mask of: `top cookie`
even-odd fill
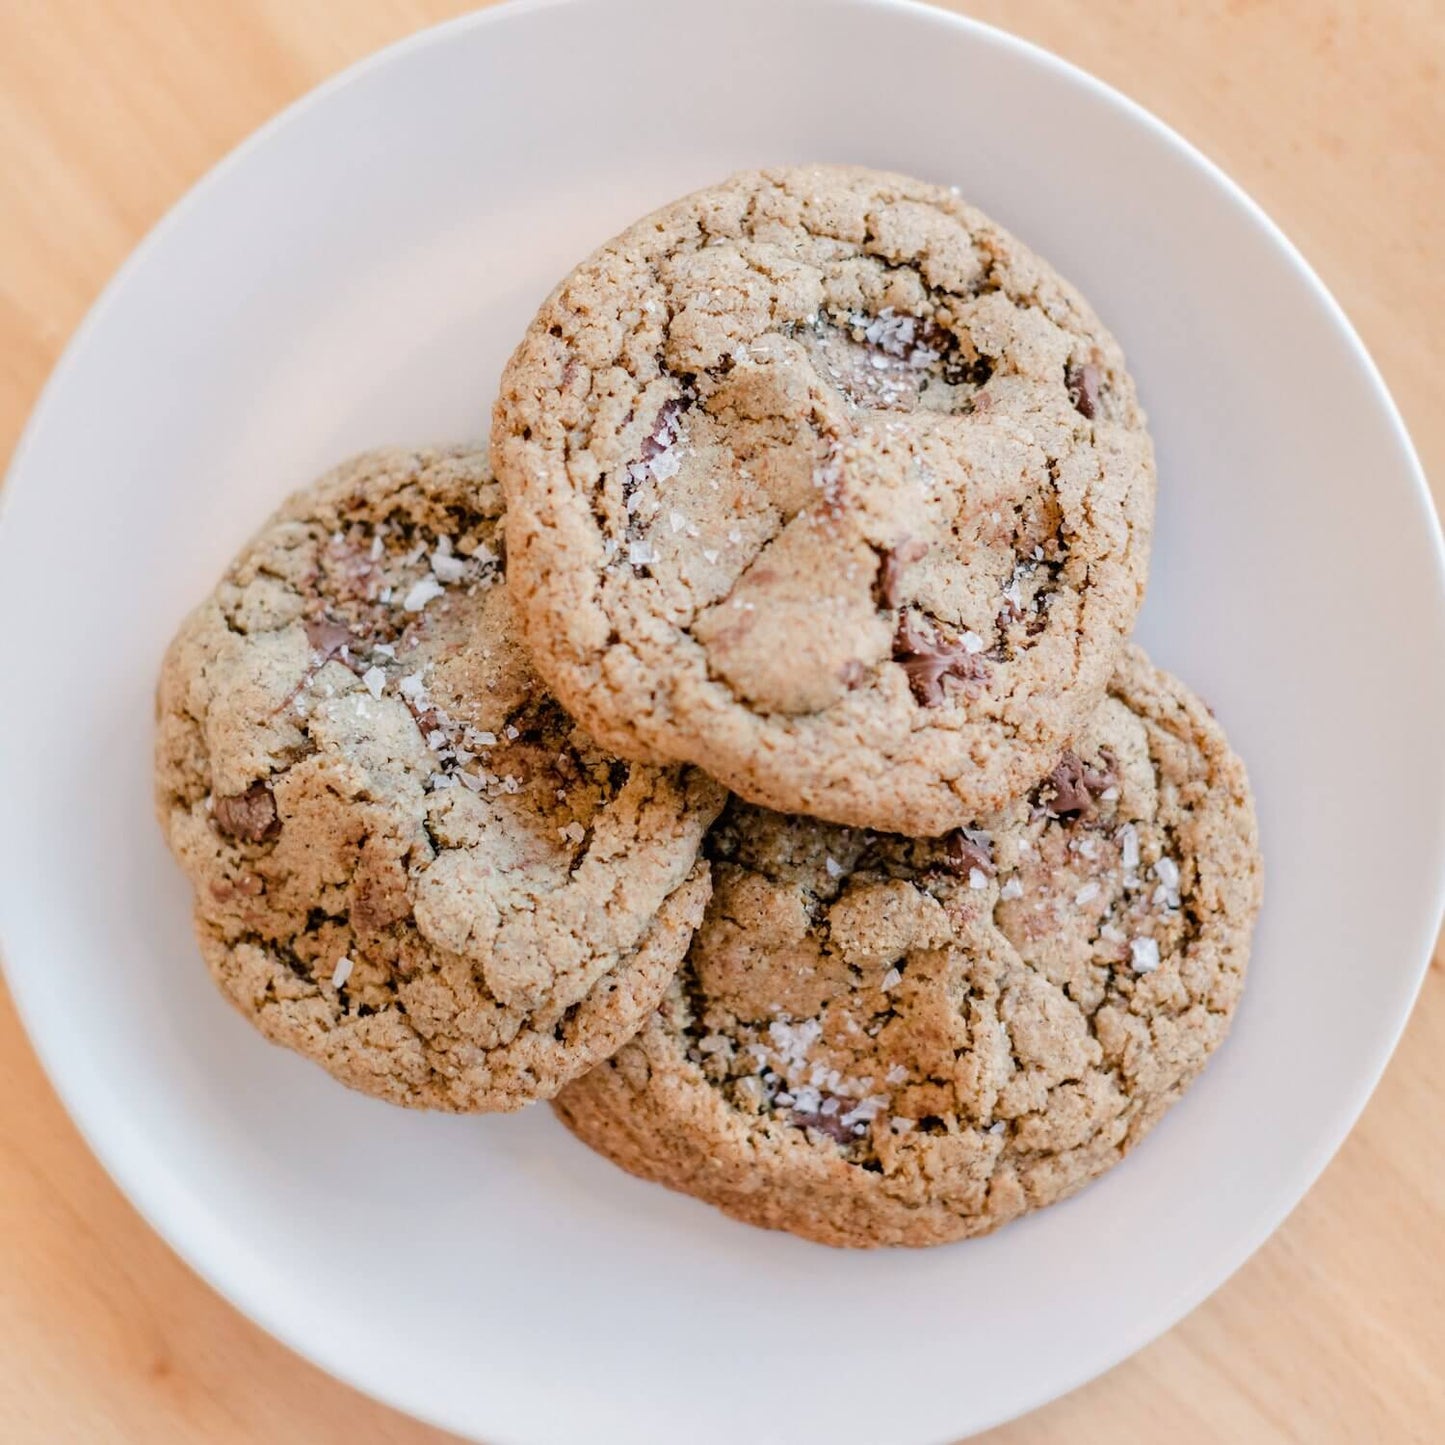
[[[627,757],[696,761],[752,801],[844,823],[933,836],[996,809],[1041,777],[1098,705],[1143,592],[1155,489],[1151,446],[1120,349],[1080,296],[1029,250],[947,189],[857,168],[811,167],[744,174],[674,203],[632,227],[571,273],[542,308],[506,371],[495,415],[492,458],[507,495],[511,581],[540,673],[599,740]]]
[[[541,687],[521,648],[502,571],[499,492],[482,454],[461,449],[364,455],[291,499],[243,551],[211,598],[188,619],[166,657],[158,695],[157,796],[169,845],[196,887],[196,925],[208,964],[225,993],[271,1038],[319,1061],[345,1083],[401,1104],[456,1110],[509,1109],[551,1093],[620,1046],[657,1004],[702,914],[710,884],[697,852],[724,792],[696,770],[621,764],[600,752]]]

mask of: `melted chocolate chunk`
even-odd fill
[[[817,1130],[830,1136],[840,1144],[849,1144],[855,1142],[857,1137],[853,1132],[854,1125],[844,1125],[838,1113],[827,1114],[795,1111],[790,1115],[790,1122],[797,1127]]]
[[[982,655],[971,651],[961,642],[945,642],[924,633],[911,614],[901,618],[894,642],[894,657],[907,673],[915,698],[924,707],[940,706],[945,698],[944,679],[953,678],[975,693],[991,676],[990,668]]]
[[[875,593],[879,606],[888,609],[896,608],[900,601],[900,588],[903,574],[906,568],[924,557],[929,549],[929,544],[921,539],[903,538],[896,547],[879,552],[880,564],[875,583]]]
[[[260,843],[275,837],[280,831],[280,823],[271,789],[266,783],[257,780],[242,794],[213,797],[213,816],[217,829],[225,835],[244,842]]]
[[[1087,419],[1094,419],[1098,409],[1100,382],[1100,370],[1094,363],[1085,363],[1077,367],[1069,366],[1065,373],[1065,381],[1071,403],[1080,414]]]
[[[842,325],[854,341],[872,353],[890,358],[915,370],[920,383],[926,385],[930,374],[955,387],[964,386],[982,387],[993,374],[994,364],[991,358],[979,354],[971,343],[930,316],[916,316],[885,309],[873,316],[833,317],[833,324]],[[821,333],[826,330],[827,323],[820,322],[814,331]]]
[[[1038,802],[1050,815],[1062,818],[1087,816],[1095,810],[1097,796],[1117,781],[1115,772],[1106,758],[1104,768],[1095,768],[1085,763],[1074,753],[1066,752],[1038,790]]]
[[[329,661],[358,640],[349,627],[324,616],[307,619],[304,624],[305,632],[312,648],[325,661]]]
[[[975,868],[982,872],[988,878],[996,875],[996,867],[989,851],[983,844],[968,835],[968,830],[960,829],[949,835],[945,841],[945,856],[950,867],[959,874],[966,874]]]
[[[660,409],[651,432],[644,439],[640,450],[639,461],[644,463],[649,462],[670,448],[678,439],[680,433],[678,423],[680,416],[691,406],[691,398],[681,397],[666,401]]]

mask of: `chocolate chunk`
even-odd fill
[[[1100,382],[1100,370],[1094,363],[1085,363],[1077,367],[1070,366],[1066,369],[1065,380],[1070,400],[1075,409],[1086,419],[1094,419],[1098,409]]]
[[[923,558],[929,550],[929,543],[918,539],[904,537],[894,548],[882,550],[879,554],[880,564],[875,583],[875,595],[880,607],[889,609],[896,608],[900,601],[900,587],[904,569]]]
[[[856,1140],[852,1125],[845,1125],[838,1113],[827,1114],[795,1111],[791,1115],[791,1122],[797,1127],[817,1130],[830,1136],[840,1144],[850,1144]]]
[[[913,344],[936,354],[942,364],[942,380],[953,386],[972,385],[981,388],[991,377],[995,368],[992,359],[978,353],[971,339],[940,325],[933,318],[921,318],[918,323]]]
[[[312,648],[325,661],[334,658],[345,648],[350,646],[358,640],[346,625],[323,616],[306,620],[304,626],[308,640]]]
[[[1094,811],[1097,796],[1116,782],[1116,774],[1106,758],[1104,768],[1091,767],[1072,752],[1066,752],[1039,789],[1039,802],[1049,814],[1060,818],[1086,816]]]
[[[269,840],[279,834],[281,826],[271,789],[265,782],[257,781],[241,794],[213,797],[213,817],[218,830],[228,836],[241,841],[257,843]]]
[[[987,663],[980,654],[969,650],[962,642],[944,642],[923,632],[913,616],[905,615],[900,620],[894,643],[894,657],[903,667],[908,676],[914,696],[922,706],[932,707],[941,705],[945,697],[944,678],[955,678],[971,691],[977,691],[992,675]]]
[[[970,836],[971,830],[960,829],[949,835],[945,841],[945,856],[951,868],[962,875],[976,868],[989,878],[995,876],[996,868],[989,849],[976,836]]]
[[[667,450],[677,441],[679,434],[678,419],[691,404],[691,398],[682,397],[666,401],[660,409],[651,431],[642,443],[639,460],[647,463]]]

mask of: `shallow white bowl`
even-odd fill
[[[0,740],[0,922],[14,995],[57,1089],[112,1175],[180,1253],[244,1311],[329,1370],[405,1409],[491,1442],[926,1444],[988,1426],[1083,1382],[1167,1328],[1237,1267],[1299,1199],[1355,1120],[1404,1023],[1439,920],[1445,780],[1445,608],[1439,532],[1398,415],[1347,321],[1287,241],[1231,183],[1146,113],[1048,55],[974,23],[884,0],[598,0],[507,7],[416,36],[325,86],[261,132],[198,186],[133,256],[68,349],[15,457],[0,537],[0,614],[8,620]],[[492,1120],[410,1116],[354,1095],[252,1033],[211,990],[189,935],[186,887],[163,853],[149,807],[150,688],[166,638],[236,546],[282,494],[356,448],[479,434],[504,357],[553,280],[636,213],[742,165],[812,159],[870,162],[953,183],[1053,260],[1088,293],[1129,351],[1156,432],[1162,476],[1158,544],[1142,640],[1213,702],[1254,775],[1269,885],[1250,984],[1234,1035],[1197,1087],[1134,1157],[1079,1198],[982,1241],[922,1253],[844,1254],[759,1232],[623,1175],[569,1139],[544,1108]]]

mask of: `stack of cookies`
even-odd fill
[[[316,1060],[347,1085],[405,1106],[489,1112],[548,1098],[572,1133],[631,1172],[695,1195],[742,1219],[836,1245],[929,1244],[979,1234],[1070,1193],[1120,1160],[1183,1091],[1225,1036],[1242,985],[1261,885],[1254,816],[1244,771],[1206,707],[1128,641],[1146,581],[1156,478],[1146,425],[1119,348],[1081,296],[1024,246],[948,190],[858,168],[816,167],[743,174],[646,217],[575,269],[544,304],[507,367],[489,445],[364,455],[292,498],[247,547],[171,646],[160,681],[158,807],[170,846],[194,884],[201,951],[222,990],[268,1037]]]

